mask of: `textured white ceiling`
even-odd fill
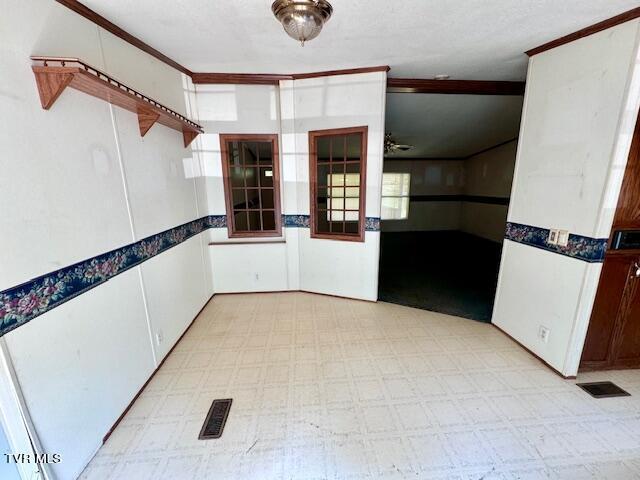
[[[414,145],[410,151],[393,153],[389,158],[446,158],[465,157],[514,138],[518,136],[523,98],[519,96],[497,96],[390,93],[387,97],[385,130],[393,134],[393,138],[397,143]]]
[[[382,65],[391,65],[390,76],[428,78],[438,74],[447,74],[456,79],[524,80],[527,60],[524,51],[556,38],[638,6],[637,0],[331,0],[335,13],[319,37],[302,47],[286,35],[270,11],[271,0],[82,0],[87,6],[193,71],[261,73],[294,73]]]

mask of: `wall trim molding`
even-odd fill
[[[136,47],[166,64],[187,75],[191,76],[193,72],[149,45],[99,14],[77,0],[55,0],[59,3],[104,29],[108,31],[126,42]]]
[[[226,215],[209,215],[150,236],[111,251],[86,259],[39,276],[16,286],[0,291],[0,337],[25,324],[37,317],[88,291],[162,253],[211,228],[227,228]],[[309,228],[309,215],[283,215],[283,226],[290,228]],[[367,217],[365,221],[365,231],[380,231],[380,219],[376,217]]]
[[[281,80],[297,80],[321,77],[369,73],[376,72],[387,72],[391,69],[386,64],[382,66],[378,66],[346,69],[294,74],[275,74],[253,73],[227,73],[205,72],[193,72],[191,75],[193,84],[244,84],[267,85],[278,85]]]
[[[573,234],[569,234],[569,241],[566,247],[550,244],[547,241],[550,229],[511,222],[507,222],[505,235],[505,239],[522,244],[590,263],[602,263],[606,252],[608,240],[607,238],[602,239]]]
[[[444,80],[428,79],[398,78],[387,78],[387,93],[420,93],[443,94],[461,94],[484,95],[503,95],[520,96],[524,95],[525,89],[525,82],[519,81],[498,81],[476,80],[458,80],[448,79]]]
[[[640,6],[610,18],[594,24],[569,34],[553,40],[531,49],[524,53],[530,57],[557,47],[574,41],[588,36],[640,17]]]

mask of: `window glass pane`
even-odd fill
[[[325,136],[316,136],[314,140],[317,154],[315,169],[316,183],[315,187],[316,195],[314,208],[316,222],[314,226],[315,233],[359,235],[361,226],[360,212],[362,200],[360,196],[360,181],[362,154],[362,133]],[[322,164],[317,162],[326,162],[331,159],[330,164]]]
[[[344,189],[345,191],[345,196],[347,197],[354,198],[358,198],[359,196],[360,188],[358,187],[348,187]]]
[[[244,209],[246,208],[245,190],[243,189],[234,189],[233,192],[233,205],[234,209]]]
[[[360,177],[359,173],[350,173],[345,175],[345,182],[346,186],[359,186],[360,184]]]
[[[348,174],[359,174],[360,170],[360,164],[358,163],[347,163],[345,166],[345,172]]]
[[[329,216],[330,220],[335,221],[342,221],[345,219],[344,215],[344,211],[340,210],[330,210],[329,212]]]
[[[270,209],[274,208],[274,193],[273,189],[261,189],[261,208],[266,208]]]
[[[242,142],[243,151],[244,159],[244,165],[253,165],[257,164],[257,144],[252,142]]]
[[[330,191],[330,197],[334,198],[338,198],[346,196],[345,195],[345,189],[340,187],[336,187],[338,188],[333,188],[329,189]]]
[[[255,187],[259,186],[258,180],[258,169],[254,167],[247,167],[249,168],[245,168],[245,172],[246,184],[247,187]]]
[[[335,222],[331,222],[331,232],[334,233],[344,233],[344,222],[342,221],[333,221]]]
[[[276,226],[275,219],[275,215],[274,211],[262,211],[263,227],[264,230],[275,230]]]
[[[333,199],[329,199],[329,208],[332,209],[339,209],[341,210],[345,208],[345,199],[343,198],[331,198]]]
[[[272,187],[273,185],[273,168],[271,167],[268,167],[264,168],[260,168],[260,185],[263,186]]]
[[[347,136],[347,160],[353,161],[354,160],[360,160],[361,154],[360,150],[361,150],[361,134],[352,134]]]
[[[331,147],[332,161],[336,162],[340,162],[344,161],[344,151],[345,137],[341,135],[339,136],[334,136],[330,137],[331,139]]]
[[[261,225],[261,220],[260,211],[250,211],[248,212],[249,222],[249,230],[252,231],[257,231],[262,230]]]
[[[409,195],[410,183],[410,173],[383,173],[383,177],[382,196],[402,196]]]
[[[344,202],[345,202],[345,209],[352,210],[359,210],[359,198],[346,198]]]
[[[356,221],[350,222],[352,221],[349,221],[345,223],[345,233],[349,233],[354,234],[358,233],[359,223]]]
[[[317,170],[317,185],[320,186],[327,186],[332,179],[329,178],[329,165],[327,164],[325,165],[318,165]]]
[[[383,220],[400,220],[408,218],[409,208],[409,197],[382,197],[381,218]]]
[[[328,202],[327,201],[327,188],[323,187],[318,187],[317,190],[317,196],[316,200],[317,204],[317,208],[326,210]]]
[[[402,220],[408,218],[410,199],[410,173],[394,173],[383,173],[382,199],[381,220]]]
[[[273,161],[272,156],[272,146],[271,142],[258,142],[259,164],[262,165],[272,165]]]
[[[242,167],[231,167],[230,170],[231,187],[242,187],[244,184],[243,174],[244,170]]]
[[[328,162],[330,158],[330,137],[319,137],[316,139],[317,159],[318,162]]]
[[[227,212],[228,218],[233,219],[229,224],[231,228],[231,235],[236,232],[255,232],[257,236],[260,232],[273,233],[279,228],[280,220],[280,212],[275,209],[278,190],[277,165],[275,161],[273,149],[274,144],[270,141],[256,141],[249,140],[227,141],[225,145],[228,153],[224,161],[225,175],[225,190],[232,207],[231,212]]]
[[[257,189],[247,189],[247,204],[246,208],[251,209],[260,209],[260,191]]]
[[[235,224],[235,230],[238,231],[248,231],[247,214],[247,212],[242,211],[244,212],[235,212],[234,216]]]
[[[318,210],[316,217],[316,228],[318,232],[329,232],[329,223],[327,214],[327,210]]]

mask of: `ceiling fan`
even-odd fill
[[[390,154],[394,153],[398,151],[407,151],[413,148],[413,145],[401,144],[397,143],[393,138],[391,132],[385,134],[384,145],[384,154]]]

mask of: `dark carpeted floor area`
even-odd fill
[[[460,231],[440,231],[438,232],[407,232],[397,233],[385,232],[381,234],[381,249],[379,283],[379,300],[468,318],[489,323],[491,317],[497,281],[501,251],[501,245]]]

